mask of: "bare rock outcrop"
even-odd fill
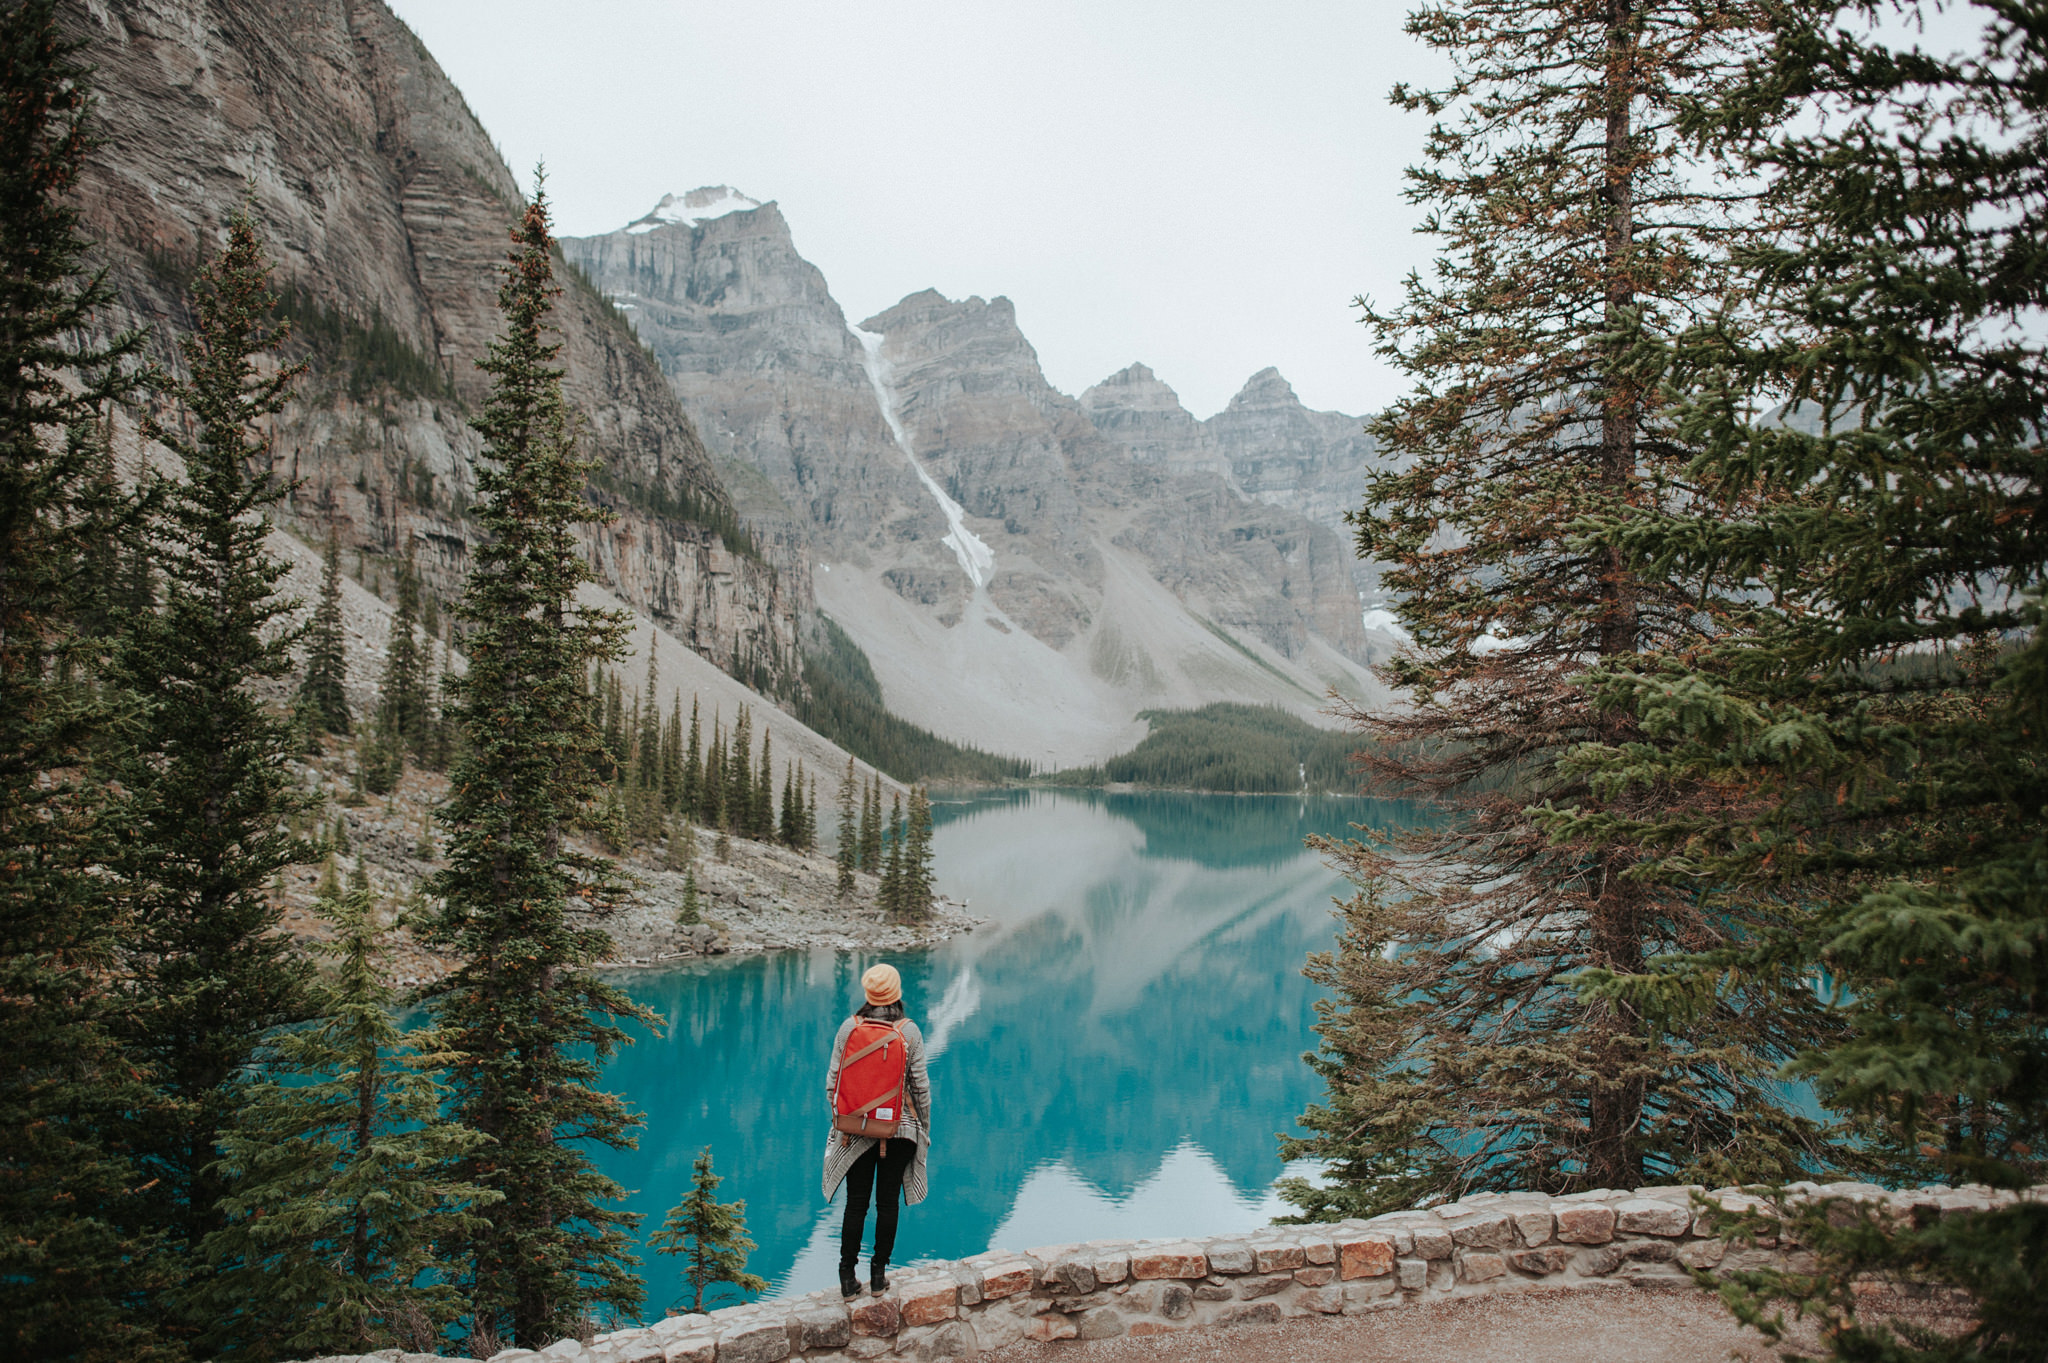
[[[468,426],[489,386],[474,364],[498,332],[497,273],[522,204],[517,183],[461,96],[417,38],[378,0],[327,0],[282,6],[243,0],[94,0],[72,20],[97,70],[99,145],[78,193],[84,220],[120,298],[106,326],[150,326],[155,357],[177,367],[176,337],[192,326],[190,286],[198,262],[218,245],[226,218],[245,203],[261,229],[298,341],[315,368],[276,425],[276,454],[301,485],[285,516],[309,540],[333,530],[373,563],[415,552],[430,590],[451,595],[467,567],[480,440]],[[809,602],[808,566],[792,544],[769,537],[766,552],[735,553],[734,508],[695,427],[632,329],[596,291],[568,272],[556,312],[566,395],[584,448],[602,461],[590,493],[619,513],[616,524],[591,536],[591,551],[621,593],[720,666],[795,667],[795,618]]]

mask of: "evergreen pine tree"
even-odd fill
[[[80,580],[69,569],[94,541],[130,535],[133,515],[78,505],[78,493],[93,482],[92,445],[74,434],[133,386],[123,371],[139,340],[130,334],[100,345],[93,315],[113,297],[102,276],[88,273],[71,194],[90,148],[88,72],[59,30],[54,0],[26,0],[0,12],[0,96],[9,112],[0,128],[0,445],[0,765],[0,1029],[0,1353],[23,1360],[141,1360],[163,1356],[147,1318],[128,1309],[153,1283],[152,1234],[130,1191],[144,1183],[106,1136],[119,1117],[148,1101],[109,1039],[107,983],[115,974],[118,901],[92,866],[103,863],[102,789],[87,777],[87,756],[108,711],[64,666],[74,649]]]
[[[873,773],[864,791],[859,840],[859,868],[871,874],[879,874],[881,867],[882,836],[880,779],[878,773]]]
[[[635,753],[637,784],[639,788],[658,796],[661,782],[661,718],[657,695],[657,673],[654,642],[650,635],[646,679],[638,711],[639,720]]]
[[[396,607],[387,636],[385,667],[380,682],[373,727],[363,765],[365,786],[372,794],[387,794],[396,788],[409,754],[416,760],[431,748],[432,738],[428,731],[427,668],[416,637],[420,587],[411,550],[400,564],[395,586]]]
[[[724,744],[719,717],[716,711],[699,784],[699,814],[696,821],[705,827],[724,828]]]
[[[307,636],[307,667],[300,691],[301,707],[313,732],[348,734],[351,722],[346,693],[346,652],[340,596],[340,554],[337,534],[330,530],[324,557],[321,591]]]
[[[664,729],[662,741],[661,786],[661,802],[663,810],[673,813],[687,810],[683,786],[684,761],[683,756],[683,731],[680,706],[680,689],[672,697],[672,710]]]
[[[933,828],[929,796],[922,785],[912,787],[904,836],[905,842],[900,880],[898,914],[907,919],[922,921],[929,918],[933,909],[932,834]]]
[[[685,880],[683,896],[677,919],[678,923],[685,926],[696,925],[702,921],[699,893],[694,867],[694,861],[687,861],[684,866]]]
[[[1826,4],[1788,7],[1755,79],[1699,112],[1706,132],[1741,137],[1741,170],[1768,187],[1784,228],[1739,253],[1767,326],[1703,325],[1678,376],[1697,453],[1683,477],[1730,512],[1706,527],[1642,511],[1607,530],[1612,543],[1704,582],[1694,605],[1718,627],[1705,645],[1605,667],[1596,695],[1656,740],[1579,753],[1595,779],[1659,792],[1663,807],[1628,826],[1560,810],[1561,834],[1600,833],[1648,850],[1640,875],[1734,913],[1795,904],[1773,931],[1595,975],[1599,995],[1655,1013],[1681,1013],[1735,978],[1771,988],[1759,1008],[1796,1009],[1822,981],[1845,1027],[1807,1041],[1787,1070],[1859,1121],[1859,1151],[1890,1185],[1979,1182],[2013,1190],[2048,1180],[2048,952],[2048,640],[2042,610],[2048,492],[2048,351],[2037,324],[2048,288],[2037,206],[2048,161],[2048,121],[2037,95],[2048,75],[2037,6],[1983,7],[1978,44],[1929,52],[1914,27],[1875,24],[1872,10]],[[2048,1205],[2025,1200],[1986,1214],[1897,1219],[1815,1204],[1794,1218],[1814,1271],[1734,1273],[1723,1289],[1744,1319],[1781,1338],[1783,1303],[1828,1321],[1824,1345],[1840,1359],[2005,1359],[2037,1356],[2048,1333]],[[1974,1328],[1918,1337],[1856,1314],[1865,1282],[1903,1280],[1958,1290]]]
[[[746,1234],[744,1200],[722,1205],[714,1197],[722,1178],[713,1172],[711,1148],[707,1146],[694,1162],[692,1189],[668,1214],[661,1229],[648,1242],[660,1253],[686,1257],[683,1275],[693,1290],[691,1311],[704,1311],[706,1289],[718,1283],[729,1283],[745,1292],[766,1291],[767,1281],[744,1270],[747,1258],[756,1245]]]
[[[730,748],[723,763],[725,782],[723,827],[742,836],[749,836],[754,810],[752,769],[751,714],[747,706],[741,705],[731,736]]]
[[[1396,1052],[1347,1067],[1337,1083],[1399,1087],[1400,1125],[1345,1126],[1342,1091],[1301,1119],[1313,1136],[1284,1150],[1363,1170],[1384,1154],[1397,1176],[1291,1192],[1311,1217],[1358,1216],[1483,1189],[1572,1189],[1789,1177],[1823,1157],[1824,1137],[1775,1077],[1782,1059],[1834,1026],[1817,998],[1777,1010],[1736,987],[1687,1017],[1648,1015],[1630,999],[1586,996],[1579,970],[1636,968],[1659,951],[1740,939],[1770,924],[1642,880],[1625,843],[1559,835],[1532,809],[1555,803],[1628,820],[1654,797],[1589,782],[1564,756],[1583,741],[1622,746],[1638,736],[1624,715],[1598,708],[1578,681],[1592,664],[1702,637],[1684,585],[1592,540],[1594,528],[1652,505],[1704,520],[1717,512],[1675,481],[1684,441],[1663,382],[1677,334],[1734,288],[1724,246],[1741,204],[1676,128],[1687,107],[1734,82],[1769,30],[1769,6],[1732,0],[1705,23],[1693,9],[1457,0],[1413,11],[1408,31],[1450,59],[1454,75],[1442,90],[1395,89],[1396,101],[1432,117],[1427,164],[1410,172],[1411,197],[1429,207],[1425,230],[1442,240],[1436,270],[1410,277],[1404,306],[1389,314],[1367,309],[1385,356],[1412,376],[1416,388],[1373,423],[1378,441],[1402,461],[1370,479],[1366,507],[1354,515],[1360,553],[1378,556],[1415,644],[1387,669],[1410,703],[1362,716],[1377,785],[1440,799],[1461,814],[1413,840],[1403,861],[1356,842],[1337,854],[1383,922],[1359,929],[1359,941],[1401,941],[1391,1001],[1351,1003],[1410,1024]]]
[[[429,686],[430,650],[423,650],[418,636],[422,591],[413,544],[408,543],[406,554],[400,565],[396,588],[397,608],[391,629],[381,703],[388,708],[394,747],[417,762],[431,749]]]
[[[691,868],[699,851],[695,828],[687,819],[678,818],[671,825],[667,841],[666,858],[666,869],[673,871]]]
[[[850,899],[855,889],[855,872],[859,858],[858,829],[854,804],[856,797],[865,793],[858,781],[854,759],[849,755],[846,771],[839,789],[839,813],[836,856],[837,874],[837,895],[842,900]]]
[[[445,1056],[431,1030],[402,1034],[392,1013],[393,994],[377,970],[379,935],[367,889],[340,896],[338,887],[316,907],[337,931],[325,950],[337,967],[332,983],[318,989],[319,1020],[278,1037],[266,1080],[251,1091],[220,1145],[231,1193],[222,1203],[228,1219],[201,1246],[215,1273],[194,1304],[206,1326],[199,1345],[210,1357],[265,1359],[348,1353],[388,1346],[431,1347],[460,1309],[454,1289],[434,1276],[436,1241],[481,1228],[480,1210],[498,1196],[452,1178],[454,1164],[482,1149],[483,1137],[443,1118]]]
[[[287,823],[309,804],[285,763],[298,746],[291,723],[260,700],[257,688],[290,675],[299,632],[286,625],[296,603],[274,592],[288,568],[267,551],[268,513],[288,490],[271,472],[265,419],[283,408],[301,365],[260,370],[255,358],[284,338],[264,323],[275,303],[254,224],[240,212],[229,222],[227,244],[195,281],[197,331],[180,343],[190,377],[167,390],[191,421],[175,427],[151,418],[144,428],[183,462],[183,475],[168,482],[150,530],[164,598],[158,611],[135,617],[115,650],[116,675],[138,703],[127,741],[107,758],[108,770],[126,792],[122,852],[111,862],[133,898],[123,1030],[129,1052],[159,1093],[159,1103],[140,1114],[130,1140],[150,1181],[151,1222],[169,1228],[174,1251],[190,1256],[223,1221],[224,1174],[215,1164],[217,1144],[264,1062],[280,1026],[304,1017],[308,974],[278,926],[281,911],[265,889],[278,871],[311,855]]]
[[[899,919],[906,916],[905,876],[906,872],[903,798],[896,796],[884,839],[884,849],[881,855],[882,866],[878,888],[878,905],[890,919]]]
[[[773,780],[771,749],[771,732],[763,725],[759,763],[752,785],[751,836],[761,841],[773,841],[777,835],[775,792]]]
[[[786,766],[780,801],[780,809],[776,831],[777,840],[787,847],[796,848],[801,844],[801,798],[795,787],[795,772],[793,763]]]
[[[614,672],[606,671],[603,680],[603,747],[606,781],[616,781],[625,767],[629,753],[630,741],[620,680]]]
[[[690,723],[683,753],[680,781],[679,807],[685,817],[696,823],[707,824],[711,821],[704,817],[700,793],[703,774],[701,746],[700,706],[697,696],[693,693]]]
[[[816,852],[818,845],[818,791],[816,774],[812,774],[809,778],[805,807],[803,833],[803,849],[808,852]]]
[[[471,666],[451,687],[464,738],[442,818],[450,830],[447,868],[430,882],[438,903],[420,926],[425,939],[462,959],[432,1003],[447,1045],[460,1056],[451,1069],[452,1115],[493,1142],[458,1166],[461,1179],[504,1195],[485,1228],[448,1239],[445,1270],[467,1300],[470,1329],[537,1348],[567,1333],[593,1307],[632,1313],[642,1298],[627,1233],[637,1219],[615,1205],[623,1190],[593,1167],[586,1145],[629,1147],[637,1120],[619,1099],[593,1088],[604,1060],[624,1038],[616,1020],[647,1015],[587,969],[608,947],[604,932],[572,923],[567,902],[575,887],[608,875],[610,863],[572,851],[566,838],[593,797],[602,737],[589,722],[585,668],[618,657],[624,630],[616,614],[579,608],[575,590],[592,578],[575,527],[602,519],[581,494],[591,463],[573,449],[548,320],[556,287],[546,204],[539,189],[520,221],[499,299],[507,329],[479,363],[494,385],[476,428],[485,441],[476,514],[483,533],[457,614],[465,627]]]

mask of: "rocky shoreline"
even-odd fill
[[[610,935],[614,948],[598,965],[606,969],[656,968],[702,957],[822,948],[862,952],[911,951],[961,935],[989,921],[970,912],[968,904],[939,896],[929,919],[917,922],[893,921],[877,907],[878,877],[856,872],[853,896],[840,899],[833,856],[733,837],[719,857],[715,831],[698,827],[693,867],[698,885],[699,923],[681,923],[686,874],[668,867],[665,846],[640,844],[615,858],[626,893],[577,916]],[[456,959],[417,943],[405,925],[405,910],[441,862],[429,811],[445,796],[445,777],[409,768],[390,797],[349,805],[348,753],[337,745],[306,763],[305,780],[334,801],[320,813],[321,829],[331,831],[338,817],[346,844],[335,860],[344,881],[360,865],[389,925],[383,956],[386,975],[401,990],[427,988],[455,968]],[[322,866],[309,864],[288,869],[273,887],[281,906],[283,930],[308,949],[330,938],[332,929],[313,912]]]

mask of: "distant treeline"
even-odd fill
[[[1139,716],[1150,723],[1150,733],[1134,749],[1093,767],[1068,769],[1049,778],[1057,784],[1088,785],[1123,783],[1165,788],[1238,793],[1277,793],[1303,790],[1354,792],[1358,783],[1351,771],[1350,754],[1359,741],[1351,732],[1321,730],[1277,708],[1218,702],[1197,710],[1147,710]]]
[[[797,699],[797,718],[861,760],[902,781],[950,781],[997,782],[1029,776],[1027,763],[952,743],[887,711],[879,684],[863,651],[835,622],[820,613],[816,632],[805,649],[804,678],[808,694]]]

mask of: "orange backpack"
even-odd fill
[[[896,1135],[902,1118],[908,1047],[898,1024],[857,1017],[842,1052],[835,1097],[833,1128],[848,1137],[859,1136],[885,1140]]]

